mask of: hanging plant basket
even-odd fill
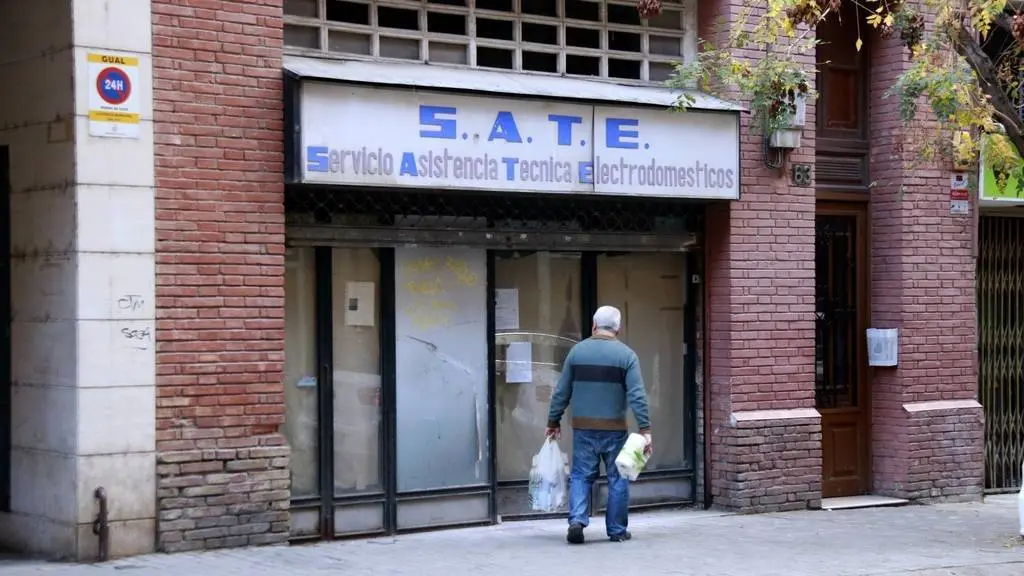
[[[661,0],[637,0],[637,9],[639,16],[643,19],[648,19],[659,16],[662,12],[662,4]]]

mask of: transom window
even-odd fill
[[[632,0],[285,0],[284,42],[288,53],[326,55],[344,58],[406,61],[642,82],[662,82],[670,76],[677,62],[683,61],[687,27],[693,20],[682,0],[664,0],[661,15],[642,21]]]

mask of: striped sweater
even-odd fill
[[[627,430],[626,409],[630,408],[641,432],[648,432],[650,428],[648,401],[637,356],[634,351],[607,332],[599,331],[593,336],[578,343],[571,349],[565,361],[559,381],[551,400],[548,419],[548,427],[558,427],[566,408],[572,407],[572,427],[576,429],[607,430]]]

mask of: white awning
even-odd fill
[[[395,86],[411,86],[421,88],[491,93],[625,105],[657,106],[667,108],[674,106],[680,93],[667,88],[620,85],[609,82],[519,73],[512,73],[434,65],[335,60],[293,56],[284,56],[284,69],[300,78]],[[688,92],[694,99],[689,109],[719,111],[743,111],[741,106],[698,92]]]

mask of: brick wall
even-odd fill
[[[156,161],[157,273],[157,339],[159,518],[159,548],[169,551],[278,542],[287,538],[289,489],[288,447],[279,431],[284,415],[282,380],[284,285],[282,26],[282,0],[153,0],[153,53]]]
[[[742,200],[709,207],[707,222],[707,325],[710,402],[707,415],[711,420],[711,491],[716,505],[750,512],[798,508],[815,504],[820,497],[820,421],[816,418],[789,419],[787,410],[814,408],[814,189],[790,187],[785,171],[764,167],[762,135],[751,133],[746,115],[742,132]],[[699,5],[700,37],[714,43],[717,35],[737,24],[743,0],[706,0]],[[814,105],[808,107],[802,148],[789,155],[787,162],[814,163]],[[736,413],[770,410],[779,418],[736,422]],[[758,59],[761,53],[753,49],[742,56]],[[812,55],[806,59],[809,70],[814,64]]]
[[[870,177],[877,183],[871,192],[869,212],[871,265],[870,284],[871,327],[889,327],[898,325],[902,310],[901,278],[902,272],[902,219],[900,191],[904,169],[911,155],[899,153],[902,145],[902,131],[897,100],[883,97],[905,68],[903,50],[898,41],[875,37],[871,39],[870,98],[870,132],[872,136],[870,154]],[[906,431],[902,423],[901,383],[894,369],[871,369],[872,413],[872,470],[875,488],[883,491],[888,479],[906,476],[908,461],[899,448],[906,445]]]
[[[977,398],[976,333],[973,244],[974,217],[949,214],[949,181],[951,170],[946,164],[921,165],[915,161],[914,143],[921,139],[920,128],[910,131],[898,119],[898,99],[881,97],[907,66],[907,51],[895,39],[873,41],[871,95],[872,142],[871,173],[876,185],[871,192],[871,296],[872,326],[900,328],[899,367],[872,370],[873,482],[875,492],[910,498],[966,499],[980,495],[983,481],[983,417],[981,408],[970,401]],[[959,408],[916,411],[915,404],[938,401],[960,401]]]

